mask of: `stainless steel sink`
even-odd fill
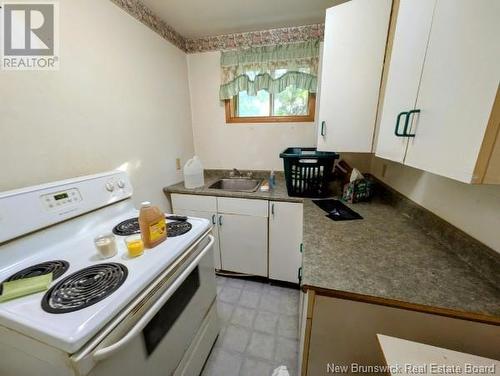
[[[217,189],[229,191],[248,192],[256,192],[262,182],[262,179],[238,178],[224,178],[217,181],[208,187],[211,189]]]

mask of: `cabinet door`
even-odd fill
[[[232,214],[219,214],[218,217],[222,268],[225,270],[267,277],[267,269],[268,221],[266,217],[262,217]]]
[[[398,114],[415,108],[420,80],[422,72],[436,0],[400,0],[393,40],[388,64],[387,79],[377,140],[376,152],[377,156],[399,162],[403,162],[408,142],[408,137],[399,137],[395,134],[395,130]],[[405,117],[403,116],[399,125],[399,132],[403,131]]]
[[[468,183],[472,182],[474,169],[479,153],[500,80],[500,0],[438,0],[436,7],[416,107],[421,110],[420,115],[416,117],[412,131],[416,135],[409,143],[405,164]]]
[[[181,209],[198,211],[205,212],[217,212],[217,198],[214,196],[192,195],[186,194],[172,194],[171,198],[173,210]]]
[[[300,247],[302,242],[303,224],[303,205],[298,203],[274,202],[270,202],[269,217],[269,278],[277,280],[299,283],[298,274],[298,270],[301,266],[302,262],[302,255],[300,251]]]
[[[250,199],[231,198],[223,197],[218,197],[217,200],[218,213],[233,214],[264,217],[268,216],[268,200]]]
[[[324,151],[347,152],[371,152],[379,92],[391,6],[391,0],[353,0],[327,9],[326,14],[320,95],[318,149]]]
[[[219,234],[217,222],[217,216],[216,212],[207,212],[190,210],[182,209],[175,209],[173,214],[195,217],[208,219],[213,225],[212,229],[212,233],[215,239],[214,250],[213,254],[214,256],[214,263],[215,269],[221,269],[221,262],[219,242]]]

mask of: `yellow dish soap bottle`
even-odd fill
[[[152,248],[164,241],[167,237],[167,229],[165,220],[165,216],[158,207],[152,206],[150,202],[146,201],[141,203],[141,207],[139,215],[139,224],[142,238],[145,248]]]

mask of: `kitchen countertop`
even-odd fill
[[[303,288],[315,288],[339,291],[420,305],[495,317],[500,323],[500,290],[487,278],[457,256],[446,244],[439,241],[394,207],[381,200],[374,200],[368,203],[357,203],[348,205],[362,216],[362,220],[342,221],[334,221],[326,217],[326,213],[310,200],[304,200],[303,276],[302,283]]]
[[[295,202],[299,203],[304,202],[302,198],[288,196],[285,182],[283,174],[279,172],[276,175],[276,186],[274,190],[266,192],[258,190],[255,192],[241,192],[227,191],[219,189],[212,189],[208,188],[211,184],[224,177],[228,177],[228,171],[220,170],[205,170],[205,184],[203,187],[191,189],[185,188],[183,182],[163,188],[165,193],[193,194],[198,195],[206,195],[222,197],[241,198],[268,200],[276,201]],[[254,178],[268,179],[269,175],[269,172],[261,171],[254,172]],[[246,171],[242,171],[242,173],[246,173]]]
[[[368,203],[347,204],[362,216],[363,220],[343,221],[334,221],[326,217],[326,213],[314,204],[312,200],[288,196],[283,175],[278,172],[276,189],[270,192],[231,192],[207,188],[210,184],[227,175],[227,171],[210,170],[205,172],[205,187],[187,190],[182,183],[163,188],[166,194],[175,193],[258,199],[304,203],[304,215],[302,288],[345,293],[380,300],[422,307],[435,308],[466,317],[486,317],[486,321],[500,322],[500,291],[494,279],[498,271],[497,264],[486,260],[483,264],[492,265],[491,270],[481,273],[474,267],[462,260],[449,242],[449,229],[441,229],[444,236],[431,236],[430,232],[421,226],[416,218],[427,217],[433,227],[439,227],[436,221],[444,222],[432,214],[419,212],[413,218],[398,206],[381,199],[375,199]],[[255,177],[268,178],[268,173],[262,172]],[[472,249],[472,258],[476,258],[478,250]],[[490,274],[492,279],[486,278]]]

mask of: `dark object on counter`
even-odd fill
[[[335,221],[351,220],[360,219],[364,218],[356,212],[351,209],[338,200],[332,199],[327,199],[325,200],[313,200],[314,203],[323,210],[328,213],[327,217]]]
[[[168,215],[170,216],[166,216],[167,221],[168,220],[184,222],[187,221],[188,217],[187,216],[173,215]]]
[[[342,182],[342,188],[345,184],[349,183],[350,177],[353,169],[345,160],[341,159],[335,164],[332,176],[334,180],[338,180]]]
[[[287,190],[289,196],[302,197],[326,197],[329,193],[328,184],[331,179],[335,160],[339,158],[338,154],[334,152],[321,152],[314,148],[291,147],[283,151],[279,156],[283,159]]]
[[[344,187],[342,199],[349,203],[354,203],[358,202],[367,201],[372,197],[373,193],[373,189],[374,183],[370,180],[365,178],[363,179],[357,180],[346,184]]]
[[[191,223],[187,222],[187,217],[181,216],[166,216],[167,221],[167,233],[168,237],[174,237],[182,235],[190,231],[192,227]],[[137,217],[131,218],[121,222],[113,228],[112,232],[116,235],[121,236],[127,236],[140,233],[139,223]]]

